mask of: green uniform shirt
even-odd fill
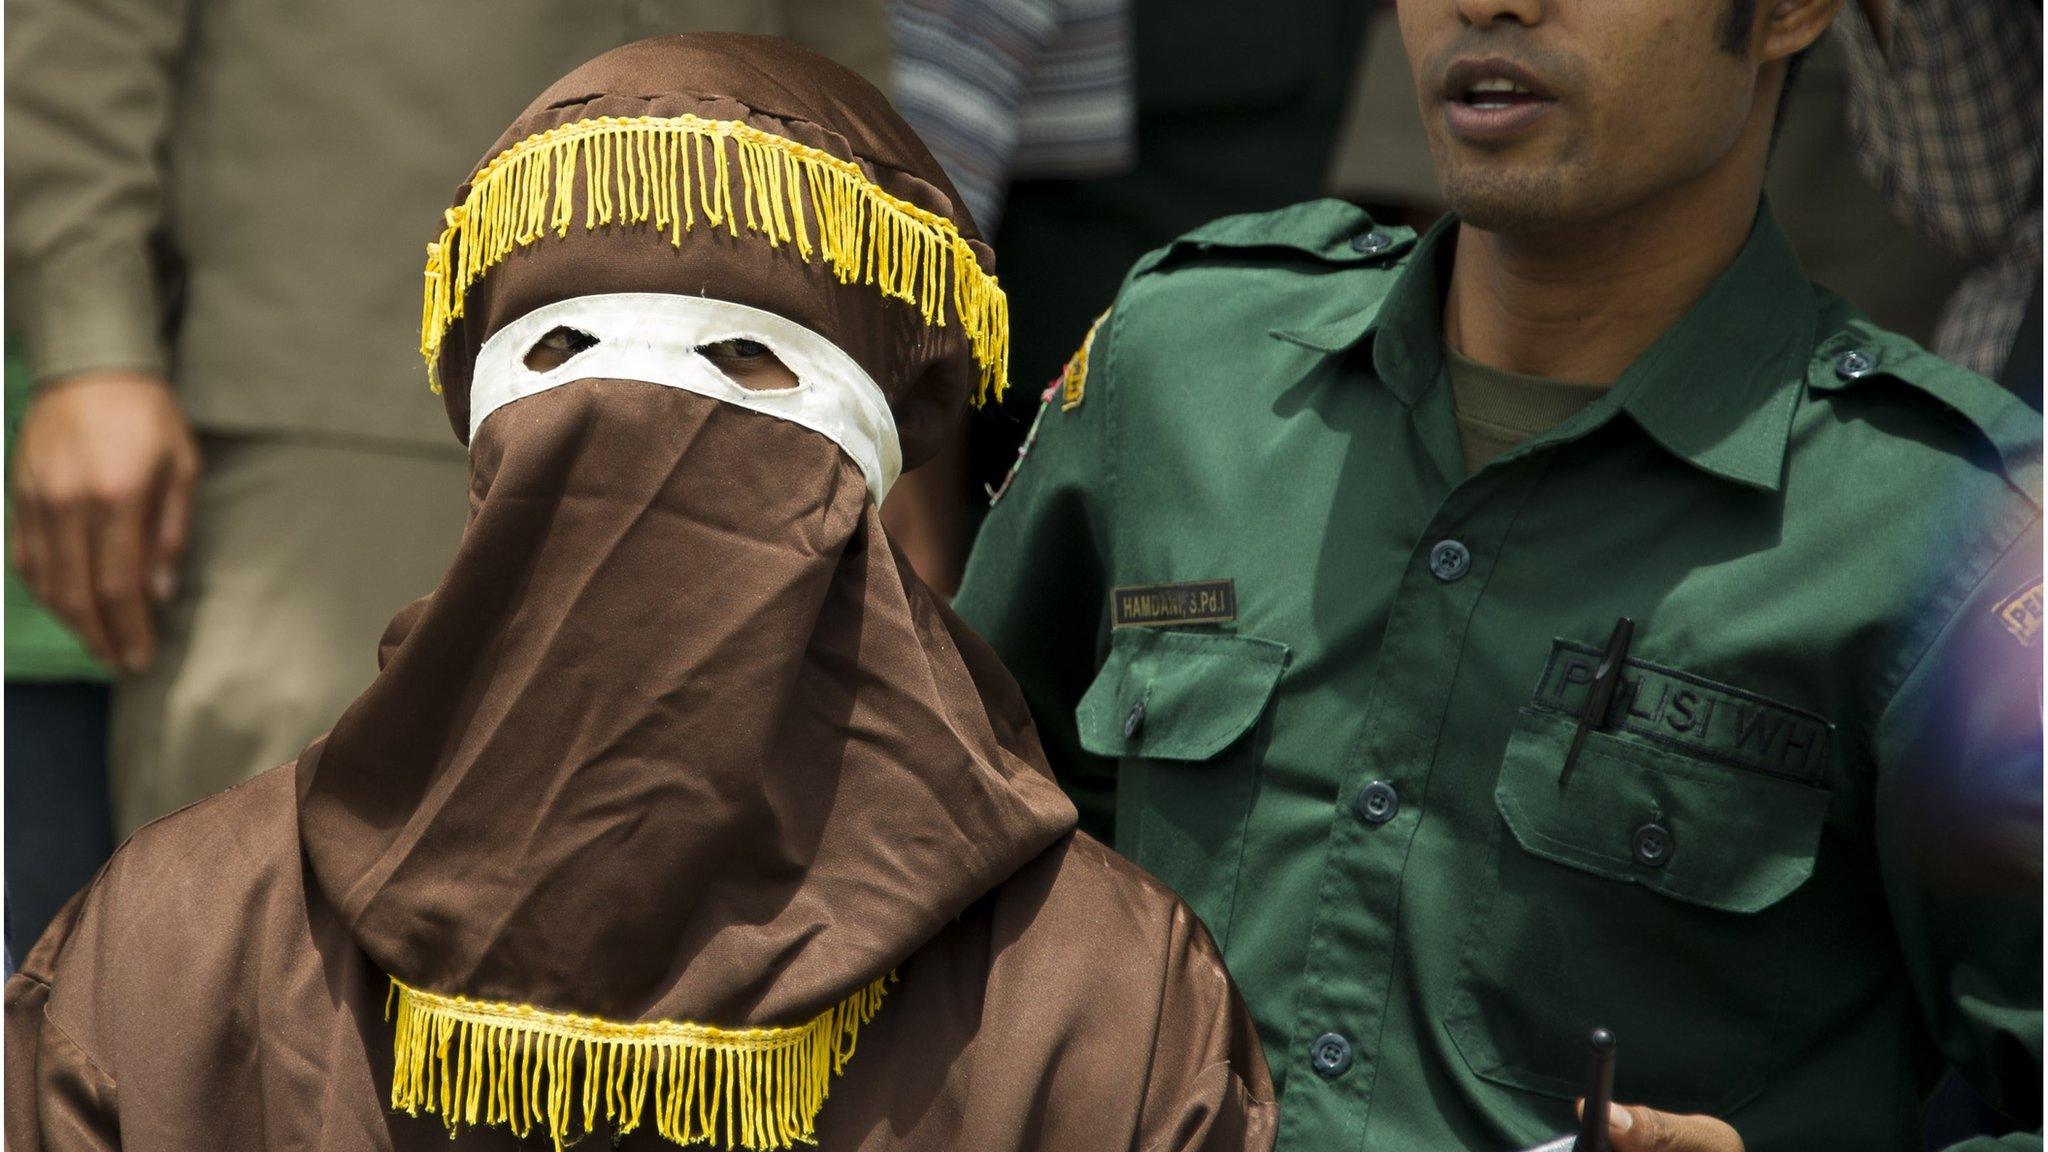
[[[1805,277],[1766,210],[1741,254],[1687,316],[1586,409],[1465,476],[1442,358],[1441,314],[1453,222],[1416,239],[1330,201],[1211,224],[1142,261],[1043,412],[1025,457],[988,519],[957,605],[1020,679],[1054,760],[1093,828],[1181,892],[1209,924],[1252,1009],[1282,1093],[1282,1150],[1514,1149],[1568,1129],[1593,1026],[1615,1030],[1622,1100],[1727,1117],[1756,1151],[1917,1149],[1920,1099],[1949,1063],[2029,1128],[2040,1125],[2040,422],[2009,394],[1875,327]],[[1619,690],[1559,783],[1601,652],[1622,615],[1635,626]]]

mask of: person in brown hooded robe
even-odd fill
[[[640,42],[589,62],[536,99],[463,186],[429,257],[423,345],[471,458],[471,518],[442,583],[391,624],[375,683],[300,760],[141,829],[61,916],[6,986],[7,1137],[13,1149],[437,1149],[561,1147],[591,1134],[633,1149],[704,1141],[717,1148],[1266,1150],[1274,1133],[1273,1094],[1255,1032],[1205,930],[1170,892],[1083,834],[1047,769],[1018,690],[987,647],[918,581],[884,534],[877,506],[899,470],[930,454],[971,394],[1002,385],[1005,316],[989,253],[932,157],[872,87],[823,58],[776,40],[702,34]]]

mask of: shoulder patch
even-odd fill
[[[1097,332],[1111,313],[1112,309],[1103,311],[1090,325],[1080,345],[1066,363],[1059,376],[1048,384],[1041,396],[1041,403],[1018,449],[1016,457],[1000,485],[987,489],[992,509],[1011,486],[1033,447],[1047,412],[1057,398],[1062,413],[1079,407],[1085,398],[1085,387],[1090,355]]]
[[[1097,332],[1110,313],[1107,309],[1091,323],[1080,346],[1068,360],[1058,381],[1062,411],[1069,411],[1079,406],[1085,398],[1085,387],[1091,349]]]
[[[2023,646],[2032,647],[2038,642],[2043,626],[2043,582],[2035,581],[2032,585],[2017,592],[1997,604],[1995,611],[2002,626]]]

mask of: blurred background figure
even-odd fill
[[[1931,347],[1940,355],[2008,385],[2040,410],[2042,365],[2042,12],[2040,0],[1858,0],[1845,6],[1836,26],[1851,81],[1850,124],[1860,167],[1902,217],[1970,266],[1968,275],[1943,309]]]
[[[464,520],[465,463],[425,382],[417,350],[421,222],[437,218],[464,170],[447,157],[479,155],[534,91],[600,51],[650,35],[710,28],[787,35],[886,83],[890,48],[881,0],[603,0],[384,0],[292,7],[223,0],[11,0],[6,49],[6,243],[12,327],[22,335],[33,380],[10,470],[14,566],[95,654],[117,670],[109,748],[116,833],[296,755],[373,677],[375,640],[400,605],[427,592],[447,561]],[[9,757],[9,818],[47,819],[16,786],[29,778],[23,760]]]
[[[895,53],[893,102],[944,166],[984,233],[997,229],[1012,181],[1035,179],[1075,180],[1128,172],[1135,160],[1135,100],[1128,0],[896,0],[889,8]]]
[[[893,101],[951,178],[984,235],[995,236],[1013,181],[1073,181],[1127,174],[1136,162],[1136,109],[1128,0],[897,0],[889,6],[895,53]],[[963,436],[895,486],[884,518],[895,541],[933,588],[949,598],[956,590],[972,528],[968,440]],[[1014,321],[1017,292],[1007,257],[1001,271],[1012,301],[1012,341],[1031,339]]]
[[[66,900],[91,877],[113,849],[106,764],[106,727],[109,673],[72,632],[32,598],[10,562],[5,573],[5,872],[6,878],[5,949],[9,958],[25,953]],[[5,346],[5,450],[11,463],[19,418],[29,392],[28,367],[11,337]]]
[[[1238,0],[897,0],[898,45],[905,62],[897,93],[907,118],[927,139],[1002,254],[998,273],[1011,305],[1011,393],[971,418],[961,447],[906,477],[893,492],[890,526],[928,583],[945,594],[954,590],[989,488],[1000,482],[1015,457],[1044,390],[1140,255],[1215,217],[1278,207],[1319,194],[1372,0],[1267,0],[1252,19]],[[951,146],[947,117],[915,87],[921,43],[1015,43],[1010,28],[1060,26],[1026,87],[1047,100],[1024,102],[1024,133],[1007,192],[999,197],[972,190],[989,166],[970,149]],[[991,53],[979,48],[956,57],[950,71],[973,78]],[[1136,139],[1107,131],[1113,123],[1128,123]],[[984,203],[1000,210],[999,222],[981,219]],[[1117,60],[1128,54],[1128,80]]]
[[[1275,208],[1320,193],[1337,125],[1371,5],[1363,0],[1268,0],[1250,14],[1242,0],[1130,0],[1130,30],[1135,88],[1136,159],[1125,172],[1104,176],[1019,179],[1012,184],[995,243],[1004,260],[1001,277],[1012,303],[1012,380],[1019,386],[1004,411],[1019,431],[1036,409],[1039,387],[1053,378],[1131,266],[1144,253],[1218,216]],[[983,470],[981,481],[998,481],[1010,462],[1003,452]]]

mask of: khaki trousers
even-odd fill
[[[161,616],[163,644],[155,667],[116,688],[110,737],[113,817],[120,838],[155,817],[287,761],[328,728],[375,676],[377,641],[398,608],[432,590],[451,558],[466,517],[467,465],[461,451],[233,436],[201,436],[203,471],[194,495],[191,536],[177,597]]]

